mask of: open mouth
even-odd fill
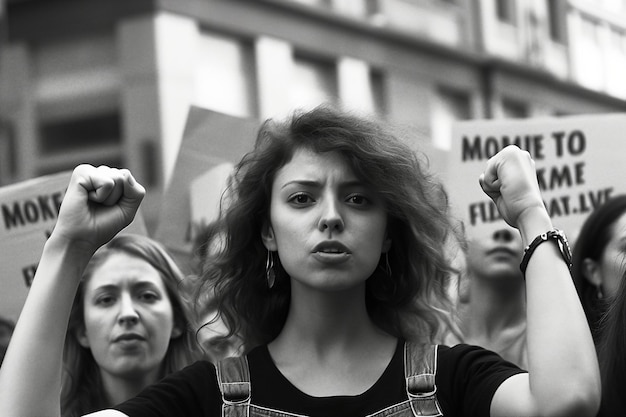
[[[334,242],[330,241],[331,242],[323,242],[315,246],[313,250],[314,253],[328,254],[332,255],[333,254],[349,254],[350,252],[346,246],[338,242]]]
[[[345,262],[351,258],[351,253],[347,247],[338,242],[324,242],[317,245],[313,250],[313,256],[320,263],[328,265],[336,265]]]
[[[135,333],[131,334],[124,334],[119,336],[114,339],[114,342],[125,343],[129,343],[134,342],[141,341],[145,340],[145,338],[138,334],[133,334]]]

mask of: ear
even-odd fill
[[[86,330],[84,326],[85,325],[81,325],[75,332],[74,334],[78,342],[81,346],[85,348],[89,348],[90,346],[88,338],[86,334]]]
[[[179,337],[183,334],[183,329],[180,323],[179,324],[177,320],[172,329],[170,339],[175,339]]]
[[[261,237],[263,241],[265,247],[270,251],[277,251],[277,245],[274,232],[272,227],[267,220],[263,224],[261,232]]]
[[[584,258],[582,266],[582,271],[583,275],[587,281],[589,281],[592,285],[597,287],[602,285],[602,279],[599,266],[597,262],[589,258]]]
[[[392,242],[393,241],[389,238],[386,238],[383,242],[381,253],[386,253],[390,250]]]

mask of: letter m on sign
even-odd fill
[[[9,206],[2,204],[2,214],[4,221],[5,228],[8,230],[12,228],[12,227],[16,227],[20,225],[24,225],[24,221],[20,207],[19,202],[14,202],[12,210]]]

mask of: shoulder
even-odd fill
[[[221,407],[221,395],[217,382],[215,365],[207,361],[198,361],[180,370],[165,376],[161,381],[146,388],[137,396],[113,408],[129,416],[137,416],[152,415],[156,416],[177,415],[196,415],[219,416]]]
[[[454,346],[437,346],[437,367],[436,380],[438,391],[438,395],[445,408],[452,408],[458,412],[463,411],[462,415],[488,415],[491,401],[498,387],[507,379],[514,375],[525,372],[514,364],[507,361],[496,353],[478,346],[463,344],[458,344]],[[455,411],[449,414],[455,415]]]
[[[505,360],[498,354],[490,350],[477,346],[465,344],[458,344],[451,347],[449,346],[439,345],[437,351],[437,356],[438,370],[446,373],[458,375],[465,373],[483,375],[496,374],[503,373],[511,375],[523,372],[519,367],[512,363]]]

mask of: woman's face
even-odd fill
[[[512,282],[519,283],[523,283],[522,276],[519,267],[523,253],[523,245],[519,233],[508,226],[504,228],[496,230],[489,235],[471,239],[467,252],[466,263],[467,268],[473,279],[484,280],[482,281],[489,282],[493,285],[500,283],[501,285],[510,286]]]
[[[391,242],[386,238],[387,216],[385,203],[375,192],[359,181],[342,157],[337,153],[317,154],[304,148],[296,151],[292,160],[278,171],[273,183],[270,210],[270,226],[263,233],[264,242],[269,250],[278,250],[280,262],[292,279],[292,285],[297,284],[320,290],[336,291],[351,288],[358,284],[363,284],[376,268],[382,253],[388,250]]]
[[[604,296],[611,296],[616,294],[618,288],[625,270],[626,254],[626,214],[621,215],[611,228],[611,237],[597,265],[597,272],[603,288]]]
[[[238,336],[233,335],[226,339],[223,338],[229,331],[226,325],[216,310],[210,310],[202,320],[206,323],[198,331],[196,335],[196,339],[202,347],[206,356],[213,364],[220,360],[229,357],[236,356],[241,353],[242,341]]]
[[[89,348],[102,373],[117,377],[138,377],[152,373],[157,375],[171,338],[180,335],[181,331],[175,324],[173,308],[164,284],[157,270],[146,261],[123,253],[114,253],[97,268],[86,283],[84,294],[84,331],[77,336],[81,345]]]

